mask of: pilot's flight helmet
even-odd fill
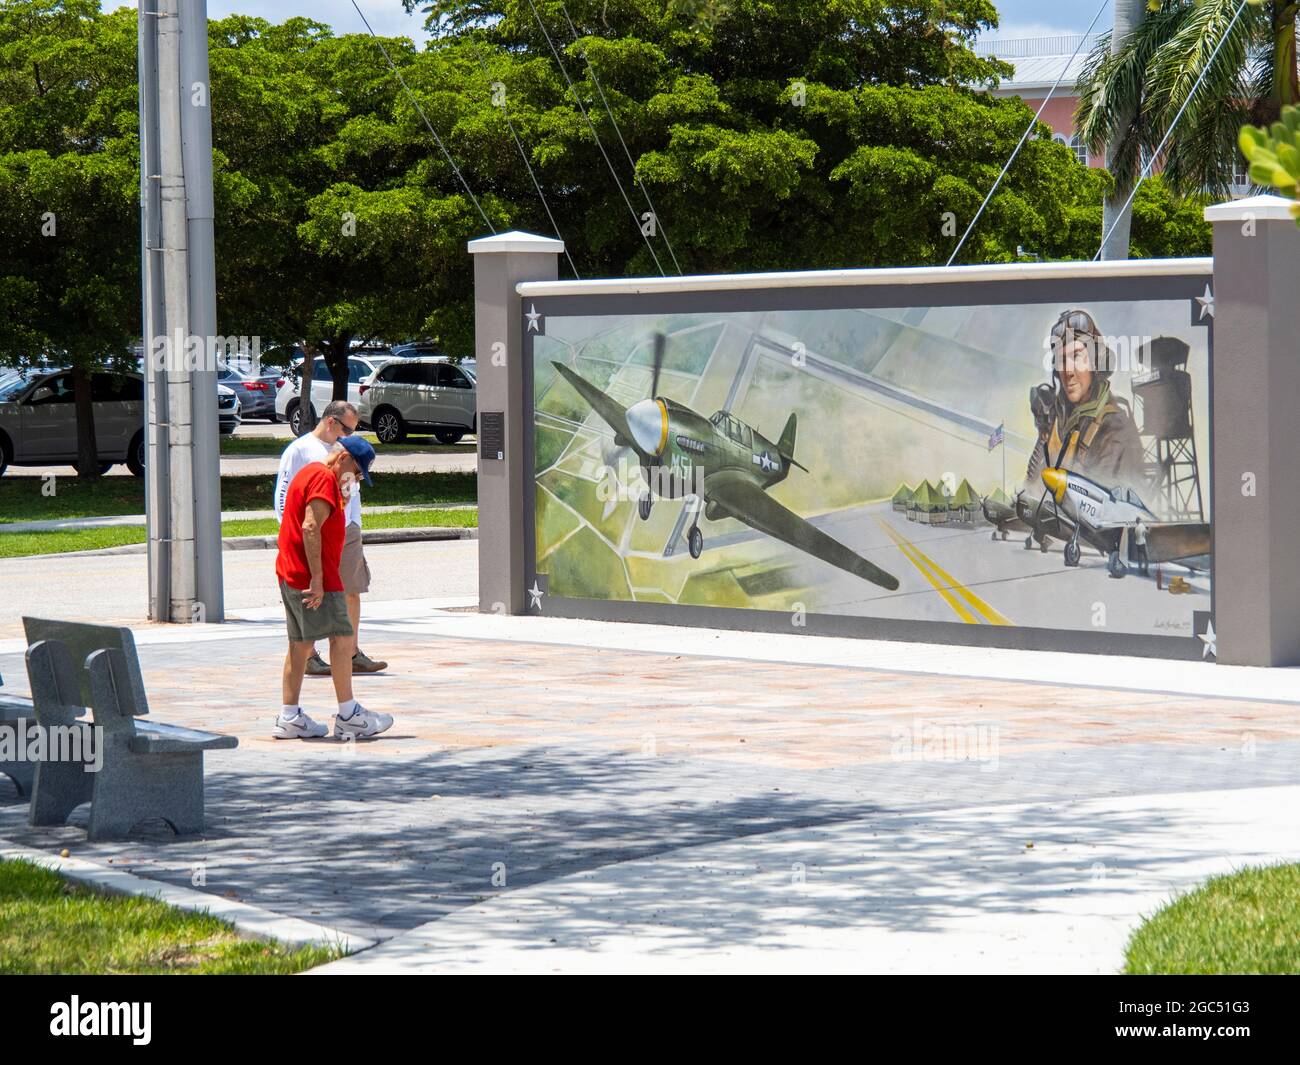
[[[1069,309],[1062,312],[1051,328],[1049,339],[1053,357],[1053,375],[1058,378],[1063,362],[1063,352],[1066,344],[1077,340],[1085,343],[1090,353],[1093,372],[1103,380],[1109,379],[1115,367],[1115,356],[1091,314],[1083,309]]]

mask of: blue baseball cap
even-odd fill
[[[369,470],[376,457],[376,453],[372,445],[362,437],[355,434],[341,437],[337,443],[344,448],[356,462],[360,468],[363,480],[368,485],[372,484]]]

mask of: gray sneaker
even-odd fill
[[[368,711],[358,704],[350,717],[344,718],[336,714],[334,718],[333,735],[335,739],[356,739],[373,737],[388,730],[395,723],[390,715]]]
[[[326,725],[316,722],[305,713],[300,710],[295,718],[288,720],[279,715],[273,730],[273,739],[312,739],[325,737],[329,731]]]

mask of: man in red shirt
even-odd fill
[[[358,477],[371,484],[369,470],[376,455],[372,446],[359,436],[344,436],[325,461],[308,463],[294,476],[287,489],[279,536],[276,569],[286,615],[289,644],[282,675],[283,706],[273,731],[275,739],[320,738],[327,734],[326,726],[312,720],[298,704],[307,663],[318,640],[329,639],[331,672],[339,708],[334,720],[334,738],[351,739],[375,736],[393,726],[390,715],[368,711],[357,703],[352,692],[351,643],[353,628],[349,619],[340,567],[346,531],[345,496]]]

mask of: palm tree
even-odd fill
[[[1130,93],[1125,108],[1117,111],[1106,149],[1107,167],[1116,178],[1116,184],[1106,196],[1103,205],[1103,236],[1102,259],[1127,258],[1131,227],[1131,208],[1128,203],[1128,196],[1137,175],[1139,159],[1130,148],[1128,135],[1138,117],[1138,102]],[[1113,57],[1118,56],[1125,48],[1130,37],[1142,22],[1148,7],[1148,0],[1113,0],[1113,27],[1108,39],[1108,52]]]
[[[1107,162],[1116,183],[1113,197],[1123,204],[1139,175],[1142,158],[1153,158],[1182,108],[1187,107],[1158,159],[1167,181],[1178,194],[1186,196],[1205,191],[1218,196],[1229,196],[1238,157],[1237,138],[1243,124],[1267,125],[1277,120],[1283,107],[1300,101],[1296,40],[1300,0],[1250,0],[1239,14],[1243,0],[1151,0],[1147,13],[1122,40],[1118,39],[1119,9],[1128,0],[1117,0],[1115,33],[1104,35],[1088,59],[1087,71],[1079,82],[1080,101],[1075,121],[1081,137],[1094,152],[1108,148]],[[1126,256],[1127,236],[1111,249],[1111,257]]]

